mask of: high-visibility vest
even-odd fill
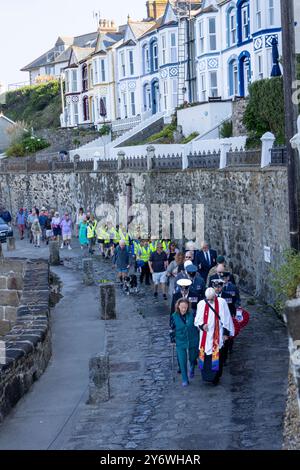
[[[140,254],[139,258],[146,263],[147,262],[148,262],[150,258],[151,252],[150,246],[144,247],[144,246],[140,248]]]
[[[141,248],[140,245],[139,241],[133,240],[132,245],[133,243],[133,252],[135,256],[138,256],[140,249]]]
[[[168,248],[167,244],[164,240],[160,240],[160,242],[162,246],[163,251],[167,251]]]
[[[121,241],[121,239],[125,241],[127,247],[128,245],[129,247],[130,241],[129,242],[129,237],[128,233],[124,234],[122,230],[123,229],[119,229],[119,233],[120,239]]]
[[[157,247],[157,240],[154,241],[149,244],[151,252],[155,252]]]
[[[113,227],[111,230],[111,231],[113,238],[113,243],[118,244],[120,240],[120,236],[118,231]]]
[[[104,243],[109,243],[109,234],[105,228],[100,226],[101,227],[97,227],[97,238],[106,242]]]
[[[96,228],[97,226],[97,221],[91,222],[93,221],[90,221],[87,226],[87,238],[90,239],[95,237]]]

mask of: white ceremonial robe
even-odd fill
[[[224,345],[223,334],[223,328],[225,328],[229,331],[231,336],[234,336],[234,326],[230,312],[226,301],[222,298],[218,297],[219,307],[219,313],[220,319],[219,323],[220,331],[219,339],[220,337],[219,346],[220,350]],[[206,339],[205,350],[205,354],[211,355],[213,351],[213,340],[215,324],[215,320],[216,314],[209,308],[208,319],[208,330]],[[204,321],[204,313],[206,304],[204,300],[203,300],[198,303],[197,307],[197,311],[194,323],[196,327],[203,325]],[[199,350],[201,345],[202,337],[204,332],[200,329],[200,335]],[[213,308],[215,308],[215,302],[211,303]]]

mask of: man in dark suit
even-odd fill
[[[209,248],[209,244],[205,241],[201,243],[201,249],[197,254],[197,263],[199,272],[206,284],[207,280],[208,274],[211,268],[215,266],[216,266],[217,254],[218,253],[214,250]]]

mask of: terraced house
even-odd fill
[[[52,53],[58,48],[66,48],[55,60],[68,59],[63,68],[65,79],[64,111],[61,120],[62,126],[71,127],[82,125],[99,127],[103,122],[112,122],[115,129],[124,131],[134,127],[145,120],[163,116],[167,122],[176,108],[188,103],[199,103],[200,114],[214,122],[220,122],[232,114],[232,102],[238,98],[247,96],[250,82],[270,77],[273,63],[272,52],[272,40],[276,38],[281,55],[281,35],[280,0],[198,0],[184,1],[150,0],[146,2],[147,14],[145,19],[138,21],[128,18],[126,24],[118,27],[111,21],[101,19],[97,33],[67,40],[59,38]],[[25,69],[30,71],[32,78],[37,72],[39,64],[47,57],[47,53]],[[205,126],[209,130],[210,123]]]

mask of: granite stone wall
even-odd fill
[[[247,99],[243,98],[239,98],[241,99],[236,99],[232,104],[232,113],[233,133],[233,137],[244,136],[248,134],[246,128],[243,123],[243,119],[245,111],[247,104]]]
[[[49,264],[43,260],[33,261],[17,260],[0,260],[0,291],[1,317],[0,324],[6,323],[10,327],[8,331],[4,331],[0,337],[0,423],[23,395],[29,390],[31,386],[43,373],[51,356],[51,332],[49,320]]]
[[[132,183],[132,203],[145,203],[149,209],[151,204],[203,204],[205,209],[204,226],[205,236],[219,253],[225,255],[232,264],[235,272],[241,276],[241,283],[248,291],[258,294],[268,301],[272,299],[272,287],[270,281],[270,268],[278,264],[283,250],[289,246],[289,229],[286,167],[268,167],[264,169],[257,167],[241,167],[222,170],[164,170],[144,172],[96,172],[33,174],[0,174],[0,202],[9,207],[15,215],[17,207],[45,206],[49,208],[57,208],[61,212],[67,209],[74,214],[80,206],[93,211],[102,203],[118,205],[120,196],[126,197],[128,189],[127,183],[130,179]],[[264,253],[270,253],[270,264]]]

